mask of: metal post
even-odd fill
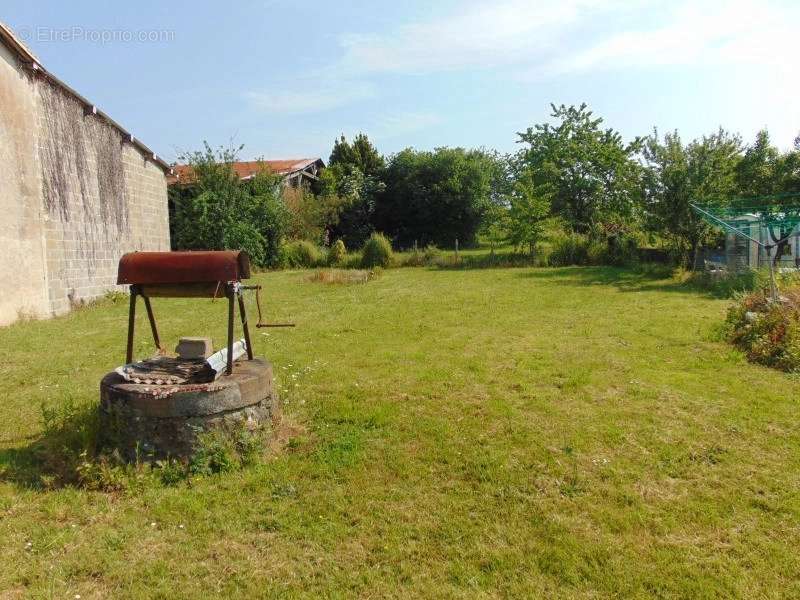
[[[128,324],[127,346],[126,351],[126,364],[130,364],[133,360],[133,343],[134,339],[135,317],[137,290],[135,286],[131,286],[130,291],[129,319]]]
[[[235,309],[234,304],[234,296],[235,294],[232,285],[228,284],[226,287],[226,294],[228,297],[229,304],[228,317],[227,352],[227,359],[226,374],[230,375],[233,371],[233,348],[234,326],[234,313]]]
[[[246,313],[244,299],[241,291],[237,293],[240,316],[242,322],[243,330],[246,346],[247,355],[249,360],[253,360],[253,353]]]
[[[765,248],[769,265],[770,273],[770,283],[772,300],[777,302],[778,298],[777,289],[777,285],[775,277],[774,270],[773,262],[771,256],[771,250],[772,246],[767,245]]]
[[[147,313],[154,341],[156,346],[159,351],[163,353],[163,349],[161,345],[159,336],[154,316],[151,305],[150,299],[147,295],[143,295],[143,298]]]

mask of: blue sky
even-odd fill
[[[385,154],[407,147],[481,146],[514,151],[517,132],[548,118],[549,102],[571,104],[584,102],[627,138],[676,127],[686,139],[708,133],[721,125],[752,140],[757,129],[767,127],[778,145],[787,149],[800,131],[800,72],[795,41],[800,15],[800,2],[737,0],[728,2],[675,0],[670,2],[598,0],[444,2],[359,0],[348,3],[271,1],[165,3],[147,0],[125,3],[6,0],[0,8],[0,19],[15,29],[48,68],[170,161],[182,151],[199,148],[204,138],[214,145],[245,144],[242,159],[328,156],[334,136],[365,131]]]

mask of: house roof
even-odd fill
[[[265,160],[261,161],[241,161],[232,163],[232,168],[241,180],[249,179],[265,168],[275,175],[288,176],[300,172],[317,163],[324,167],[323,159],[317,158],[304,158],[300,159]],[[168,185],[181,184],[191,184],[195,180],[191,165],[174,165],[173,170],[173,175],[168,178]]]
[[[0,41],[13,52],[17,55],[23,65],[47,79],[83,104],[86,110],[86,114],[91,114],[103,120],[119,131],[122,136],[147,158],[159,166],[167,173],[171,173],[170,165],[149,148],[141,142],[104,112],[99,109],[92,103],[43,67],[39,60],[23,42],[17,37],[9,26],[0,21]]]

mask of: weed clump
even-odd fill
[[[319,248],[311,242],[306,240],[296,240],[283,245],[281,255],[281,262],[285,267],[292,268],[310,268],[318,265],[323,262],[323,255]]]
[[[339,239],[331,245],[328,251],[327,261],[329,265],[333,266],[338,264],[343,261],[347,254],[346,248],[343,241]]]
[[[749,360],[785,371],[800,372],[800,285],[784,291],[776,302],[765,289],[746,295],[740,295],[728,311],[725,323],[725,333],[729,341],[745,353]]]
[[[373,233],[363,246],[361,261],[362,267],[369,269],[375,267],[388,268],[391,264],[393,256],[391,245],[389,241],[383,234],[377,233]]]

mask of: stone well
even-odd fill
[[[119,373],[111,372],[103,378],[100,385],[101,394],[100,417],[103,442],[117,449],[125,460],[158,460],[168,458],[187,458],[193,454],[199,433],[214,430],[232,430],[243,425],[252,430],[268,427],[278,419],[280,406],[273,384],[271,364],[263,359],[235,361],[233,373],[209,383],[158,385],[127,382]]]

